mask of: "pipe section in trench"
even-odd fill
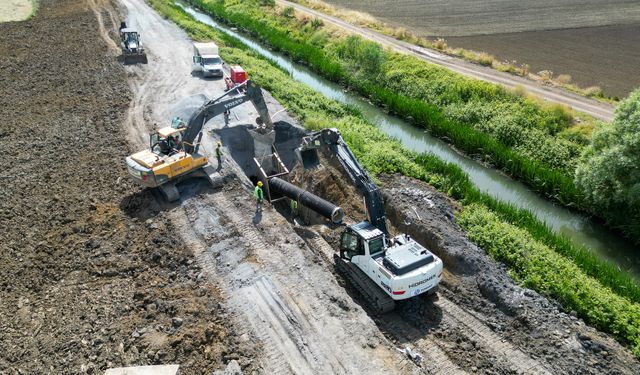
[[[269,187],[271,192],[282,195],[295,200],[299,203],[311,209],[326,218],[337,224],[341,223],[345,215],[343,209],[311,193],[292,184],[277,177],[274,177],[269,180]]]

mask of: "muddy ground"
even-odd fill
[[[350,0],[326,0],[327,3],[368,13],[395,27],[402,27],[424,37],[444,37],[450,46],[490,53],[500,60],[530,65],[530,72],[549,70],[556,74],[569,74],[580,87],[599,86],[609,95],[625,97],[634,89],[640,86],[640,76],[636,73],[640,54],[637,47],[640,36],[640,6],[637,1],[625,0],[608,1],[586,0],[522,2],[506,1],[471,1],[467,0],[426,2],[414,0],[391,1],[381,0],[363,2]]]
[[[503,269],[467,240],[454,221],[455,204],[426,185],[398,176],[381,176],[393,231],[406,231],[443,258],[447,271],[438,297],[401,303],[397,311],[384,317],[372,314],[353,290],[334,271],[332,256],[341,227],[305,216],[291,219],[285,202],[257,210],[251,196],[251,158],[254,146],[247,132],[256,113],[248,104],[233,110],[231,129],[215,118],[205,126],[202,149],[209,156],[217,139],[223,140],[225,187],[215,190],[199,179],[180,184],[181,200],[167,205],[157,195],[133,185],[124,168],[123,157],[144,146],[144,135],[157,122],[169,121],[176,101],[203,92],[210,96],[223,92],[223,81],[202,79],[190,73],[190,42],[183,32],[138,0],[122,0],[121,7],[107,1],[45,0],[34,20],[0,25],[0,141],[11,161],[2,173],[0,212],[0,374],[100,374],[110,366],[179,363],[183,374],[208,374],[225,367],[242,369],[244,373],[288,374],[339,373],[401,374],[640,373],[640,366],[627,350],[534,293],[517,287]],[[359,195],[330,161],[325,168],[300,177],[301,184],[342,205],[355,221],[364,217]],[[142,31],[150,59],[147,66],[122,66],[117,62],[116,29],[123,14]],[[295,165],[292,150],[302,133],[295,120],[281,111],[276,125],[276,146],[290,169]],[[415,362],[396,349],[411,348],[425,357]],[[283,108],[265,92],[271,114]]]
[[[72,0],[40,1],[38,16],[26,22],[0,24],[0,146],[8,160],[1,174],[0,239],[0,374],[61,374],[102,373],[109,366],[179,362],[187,373],[200,374],[218,368],[230,357],[241,359],[251,355],[251,349],[235,343],[234,325],[227,320],[217,290],[203,279],[190,251],[176,235],[174,227],[150,193],[138,191],[127,176],[122,159],[132,151],[122,126],[131,97],[124,69],[116,60],[116,53],[101,38],[94,8],[113,8],[112,4]],[[136,217],[141,210],[154,214],[147,220]]]

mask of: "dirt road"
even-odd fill
[[[609,121],[613,119],[613,106],[574,94],[562,89],[541,85],[528,79],[500,72],[490,68],[484,67],[428,49],[405,42],[362,27],[356,26],[340,19],[314,10],[298,4],[284,0],[276,0],[280,4],[293,7],[298,10],[322,19],[328,23],[347,30],[353,33],[391,48],[399,52],[411,54],[426,61],[442,66],[466,76],[502,85],[508,88],[523,87],[529,92],[539,96],[551,102],[555,102],[570,106],[576,110],[602,120]]]
[[[239,340],[254,344],[262,353],[253,364],[267,373],[285,374],[342,373],[412,373],[411,369],[400,371],[395,365],[406,360],[390,345],[380,345],[385,339],[365,312],[351,301],[343,303],[355,311],[346,319],[333,301],[346,301],[348,296],[337,284],[333,276],[311,251],[300,249],[305,244],[276,210],[267,209],[258,217],[254,215],[254,204],[250,201],[249,180],[232,160],[227,160],[223,170],[234,169],[240,181],[220,191],[197,195],[198,188],[189,183],[180,187],[184,196],[179,206],[170,210],[169,215],[206,275],[219,289],[233,315],[231,319],[241,322],[246,332],[238,333]],[[148,32],[143,34],[153,67],[129,67],[133,97],[126,124],[133,135],[143,134],[149,122],[168,123],[173,106],[183,98],[204,92],[209,97],[222,94],[224,85],[221,80],[206,80],[190,73],[191,45],[183,31],[163,19],[141,1],[123,0],[131,24]],[[250,103],[232,110],[232,126],[250,125],[257,115]],[[207,123],[203,141],[205,150],[212,151],[214,139],[209,130],[224,130],[222,120],[218,118]],[[226,155],[234,153],[228,147],[233,144],[235,136],[223,139]],[[277,112],[276,104],[270,100],[271,113]]]

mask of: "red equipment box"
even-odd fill
[[[230,76],[232,81],[237,84],[242,83],[248,79],[247,73],[245,72],[243,68],[238,65],[235,65],[230,68]]]

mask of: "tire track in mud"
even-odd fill
[[[261,359],[262,367],[267,373],[281,374],[294,373],[313,373],[313,369],[301,351],[299,328],[299,324],[291,324],[292,321],[296,321],[277,295],[276,287],[268,277],[263,275],[249,285],[236,290],[228,301],[237,311],[241,311],[260,341],[265,352],[266,359]],[[268,246],[254,228],[243,220],[236,212],[239,208],[225,198],[223,194],[219,194],[216,200],[217,206],[229,220],[229,223],[243,235],[241,240],[250,251],[254,252],[260,248],[264,249]],[[240,280],[246,280],[252,278],[257,271],[245,266],[246,275],[238,275]],[[281,319],[282,315],[287,316],[286,320]],[[287,357],[288,363],[283,359]]]
[[[281,270],[273,270],[271,261],[262,261],[271,254],[275,258],[286,256],[277,245],[270,243],[251,220],[246,201],[246,197],[231,191],[226,190],[188,200],[183,205],[184,213],[172,213],[173,218],[183,233],[185,243],[194,250],[197,260],[209,279],[215,282],[235,315],[234,319],[244,325],[247,331],[239,335],[251,336],[260,343],[264,355],[259,360],[262,369],[267,373],[287,374],[348,373],[388,373],[375,367],[375,361],[371,357],[367,362],[356,360],[350,362],[350,350],[340,350],[346,344],[327,345],[328,337],[321,332],[321,328],[331,323],[326,321],[327,312],[315,311],[313,307],[306,304],[299,296],[312,296],[318,293],[309,283],[292,283],[293,290],[283,285],[279,276],[290,266],[276,258],[273,262],[282,264]]]
[[[501,337],[496,334],[485,324],[471,314],[456,305],[447,298],[440,297],[436,304],[445,314],[445,318],[453,318],[454,324],[463,326],[468,337],[475,340],[480,345],[504,361],[509,363],[514,370],[518,373],[531,374],[552,375],[540,362],[533,359]]]
[[[103,18],[103,10],[107,15],[111,23],[111,27],[115,28],[114,20],[116,17],[114,14],[114,7],[108,6],[109,0],[87,0],[89,7],[95,15],[98,25],[98,29],[99,33],[102,38],[106,43],[109,49],[114,53],[118,53],[120,50],[119,45],[110,37],[109,33],[109,29],[105,26]]]

